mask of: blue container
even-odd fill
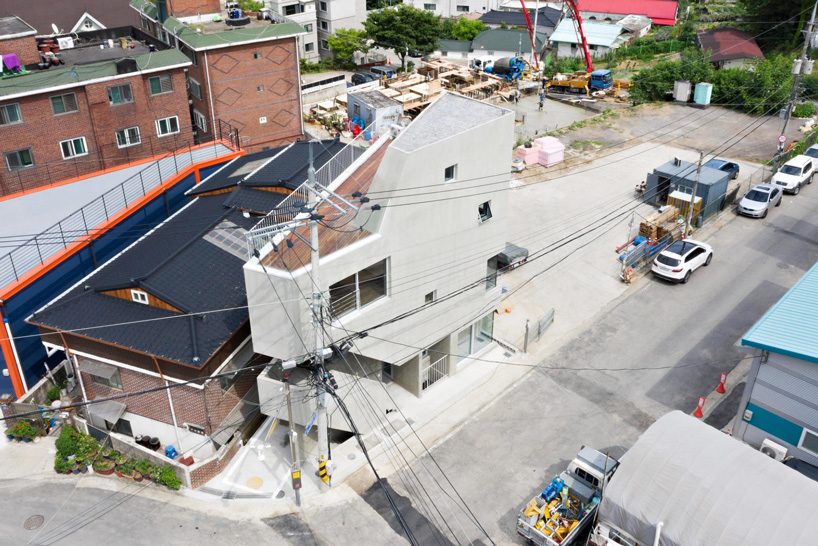
[[[172,460],[176,458],[178,456],[178,452],[177,451],[173,445],[167,445],[165,449],[165,455]]]
[[[550,484],[545,488],[541,494],[541,498],[542,498],[547,502],[549,502],[555,498],[561,491],[564,485],[564,480],[555,475]]]
[[[712,95],[713,85],[712,83],[701,82],[696,84],[694,92],[694,103],[701,105],[706,106],[710,104]]]

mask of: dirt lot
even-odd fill
[[[638,143],[651,141],[671,144],[675,146],[731,158],[757,162],[763,162],[773,156],[783,120],[773,116],[756,117],[732,110],[715,106],[703,110],[687,106],[667,103],[642,105],[634,108],[618,109],[559,130],[554,134],[565,143],[570,156],[583,155],[594,157],[594,151],[620,145],[626,148]],[[801,137],[799,120],[792,120],[787,131],[788,143]]]

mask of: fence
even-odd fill
[[[533,326],[531,325],[530,320],[526,319],[525,330],[522,346],[523,352],[527,352],[529,343],[534,343],[540,340],[550,326],[554,322],[555,316],[555,309],[551,308],[541,318],[537,319]]]
[[[294,221],[298,215],[302,213],[304,206],[309,200],[308,181],[304,181],[298,188],[286,197],[280,204],[257,223],[246,235],[250,252],[258,251],[277,234],[281,231],[283,225]],[[315,172],[315,179],[319,186],[327,188],[369,148],[371,143],[366,137],[371,134],[371,124]]]
[[[141,135],[141,143],[121,148],[114,143],[99,146],[93,151],[89,142],[89,153],[76,158],[45,163],[11,171],[6,169],[0,170],[0,195],[7,195],[52,185],[63,180],[80,177],[86,174],[180,150],[196,145],[221,141],[226,143],[233,149],[239,149],[239,133],[228,123],[218,120],[215,132],[203,132],[194,126],[182,127],[179,133],[162,137]]]
[[[231,149],[238,149],[238,133],[231,128],[224,133],[232,136],[224,142],[213,140],[213,148],[195,146],[192,142],[182,149],[176,150],[149,164],[139,171],[89,203],[40,233],[22,243],[0,259],[0,287],[19,280],[23,275],[74,243],[87,241],[101,231],[97,227],[128,206],[144,196],[154,188],[160,186],[169,178],[183,171],[197,162],[219,156],[219,145],[228,144]]]
[[[423,370],[421,375],[422,379],[421,390],[424,391],[441,379],[447,376],[447,361],[448,355],[444,355],[444,356],[431,363]]]

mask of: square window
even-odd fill
[[[50,98],[53,114],[59,115],[78,111],[76,97],[74,93],[65,94],[63,95],[53,96]]]
[[[262,85],[257,85],[256,88],[257,92],[263,92],[264,90],[264,86]]]
[[[326,12],[327,10],[327,2],[325,1],[320,1],[319,3],[319,7],[320,11]]]
[[[148,78],[150,91],[151,95],[156,95],[171,92],[173,90],[171,77],[167,74],[156,76]]]
[[[261,57],[261,56],[260,52],[256,51],[254,52],[253,53],[253,59],[260,59]]]
[[[456,176],[457,164],[446,167],[444,173],[444,181],[446,182],[454,180]]]
[[[5,125],[21,123],[22,119],[20,111],[19,104],[16,103],[0,106],[0,125]]]
[[[319,23],[322,30],[328,30],[328,25],[327,21],[320,21],[320,23]]]
[[[138,126],[128,128],[119,130],[115,132],[118,148],[123,148],[139,144],[141,143],[140,132]]]
[[[436,9],[436,4],[430,3],[424,3],[423,5],[423,9],[429,11],[435,11]]]
[[[306,42],[304,48],[306,52],[310,52],[314,51],[314,43],[310,42],[307,43]]]
[[[326,40],[321,40],[320,43],[320,47],[325,50],[329,50],[328,43]]]
[[[436,294],[436,290],[433,291],[425,295],[424,301],[425,305],[433,302],[437,299]]]
[[[457,5],[455,9],[459,12],[469,12],[469,6],[467,5]]]
[[[171,116],[173,117],[164,118],[156,120],[156,125],[157,135],[160,137],[178,133],[180,132],[179,127],[179,123],[178,116]]]
[[[200,111],[193,109],[193,116],[194,124],[198,130],[205,133],[208,132],[208,123],[206,118]]]
[[[123,85],[113,86],[108,88],[108,99],[110,104],[113,105],[129,103],[133,103],[133,97],[130,84]]]
[[[134,302],[142,304],[147,305],[149,304],[148,295],[146,292],[139,290],[131,290],[131,297]]]
[[[89,374],[92,380],[92,382],[98,384],[117,389],[122,389],[121,376],[119,370],[115,369],[107,376],[97,375],[93,374]]]
[[[490,206],[490,200],[479,205],[478,209],[479,217],[479,221],[482,223],[492,218],[492,214]]]
[[[202,100],[203,96],[201,84],[193,78],[189,78],[189,84],[190,94],[197,99]]]
[[[10,171],[22,169],[30,167],[34,165],[33,156],[30,148],[24,149],[6,153],[5,157],[8,169]]]
[[[70,159],[75,157],[87,155],[87,149],[85,137],[80,137],[71,139],[60,142],[60,145],[63,159]]]
[[[309,32],[308,33],[313,31],[313,24],[305,24],[304,27],[305,32]]]
[[[818,435],[806,429],[804,429],[803,437],[802,438],[799,447],[809,452],[814,454],[818,454]]]

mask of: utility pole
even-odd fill
[[[685,231],[685,238],[689,237],[690,232],[692,228],[692,219],[696,196],[699,183],[704,153],[700,151],[699,159],[697,165],[696,176],[693,187],[690,203],[688,207],[687,219]]]
[[[299,452],[297,440],[297,434],[294,429],[292,405],[290,384],[288,380],[288,375],[285,371],[283,378],[286,388],[286,394],[288,413],[289,439],[291,450],[291,470],[292,486],[295,493],[296,506],[301,506],[300,496],[301,480],[301,473],[299,457]]]
[[[779,139],[778,151],[775,160],[775,171],[779,166],[780,160],[783,156],[785,136],[786,129],[797,99],[802,75],[812,73],[814,61],[808,57],[809,48],[812,42],[816,19],[816,10],[818,10],[818,0],[815,1],[809,23],[805,32],[803,48],[800,56],[793,61],[792,71],[793,77],[793,84],[789,101],[786,107],[784,120]]]
[[[327,422],[327,394],[324,384],[324,343],[322,317],[323,313],[323,299],[321,290],[319,273],[320,257],[318,230],[319,217],[316,209],[321,198],[320,192],[316,182],[316,177],[313,158],[313,143],[309,142],[309,155],[308,182],[310,196],[308,205],[311,217],[310,225],[312,299],[311,308],[315,339],[315,344],[313,368],[316,380],[317,398],[316,419],[318,443],[318,459],[319,475],[324,483],[329,484],[329,476],[327,470],[329,444]]]

